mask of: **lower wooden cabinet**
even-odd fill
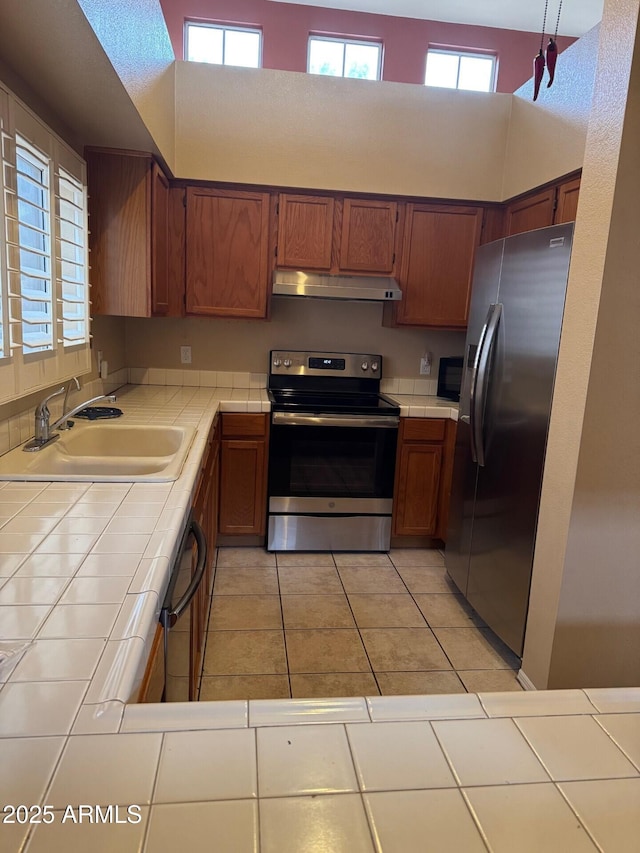
[[[203,459],[202,468],[196,490],[193,506],[193,515],[203,529],[208,547],[207,561],[204,578],[191,602],[190,623],[190,653],[189,698],[194,701],[197,697],[197,688],[203,664],[213,579],[213,567],[217,536],[217,515],[219,480],[220,432],[218,416],[211,427]],[[197,556],[194,550],[192,565],[194,572]]]
[[[220,483],[219,532],[226,535],[264,535],[266,526],[266,499],[268,452],[268,414],[222,413],[222,424]]]
[[[396,466],[392,535],[396,537],[431,537],[444,540],[446,534],[456,425],[454,421],[442,419],[402,418],[400,427]]]
[[[164,668],[164,632],[162,626],[158,624],[155,634],[150,655],[138,695],[137,701],[141,703],[161,702],[164,689],[164,681],[165,677]]]

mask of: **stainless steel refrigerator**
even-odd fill
[[[449,524],[445,556],[446,570],[466,599],[491,628],[520,657],[523,649],[543,467],[571,251],[573,222],[516,235],[480,247],[476,258],[463,372]]]

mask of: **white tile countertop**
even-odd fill
[[[436,396],[420,395],[393,394],[387,394],[401,406],[401,417],[424,418],[443,418],[458,421],[459,404]]]
[[[198,431],[179,480],[161,484],[0,482],[0,642],[33,642],[13,668],[0,675],[0,851],[114,850],[159,853],[176,848],[261,853],[455,850],[526,851],[636,850],[640,829],[640,689],[629,689],[308,700],[278,700],[128,705],[142,675],[172,559],[190,504],[208,429],[216,410],[268,411],[265,389],[182,388],[144,385],[120,389],[117,403],[129,423],[192,423]]]

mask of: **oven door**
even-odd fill
[[[398,425],[399,417],[379,415],[322,415],[310,413],[274,412],[272,416],[269,461],[269,529],[267,546],[269,550],[389,550]]]

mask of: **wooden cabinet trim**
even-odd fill
[[[150,217],[151,239],[151,312],[155,315],[165,315],[169,312],[170,302],[169,290],[170,286],[170,238],[169,181],[155,161],[151,164],[151,213]]]
[[[164,690],[164,631],[162,625],[158,624],[155,633],[146,667],[139,690],[137,701],[141,703],[155,703],[161,701]]]

